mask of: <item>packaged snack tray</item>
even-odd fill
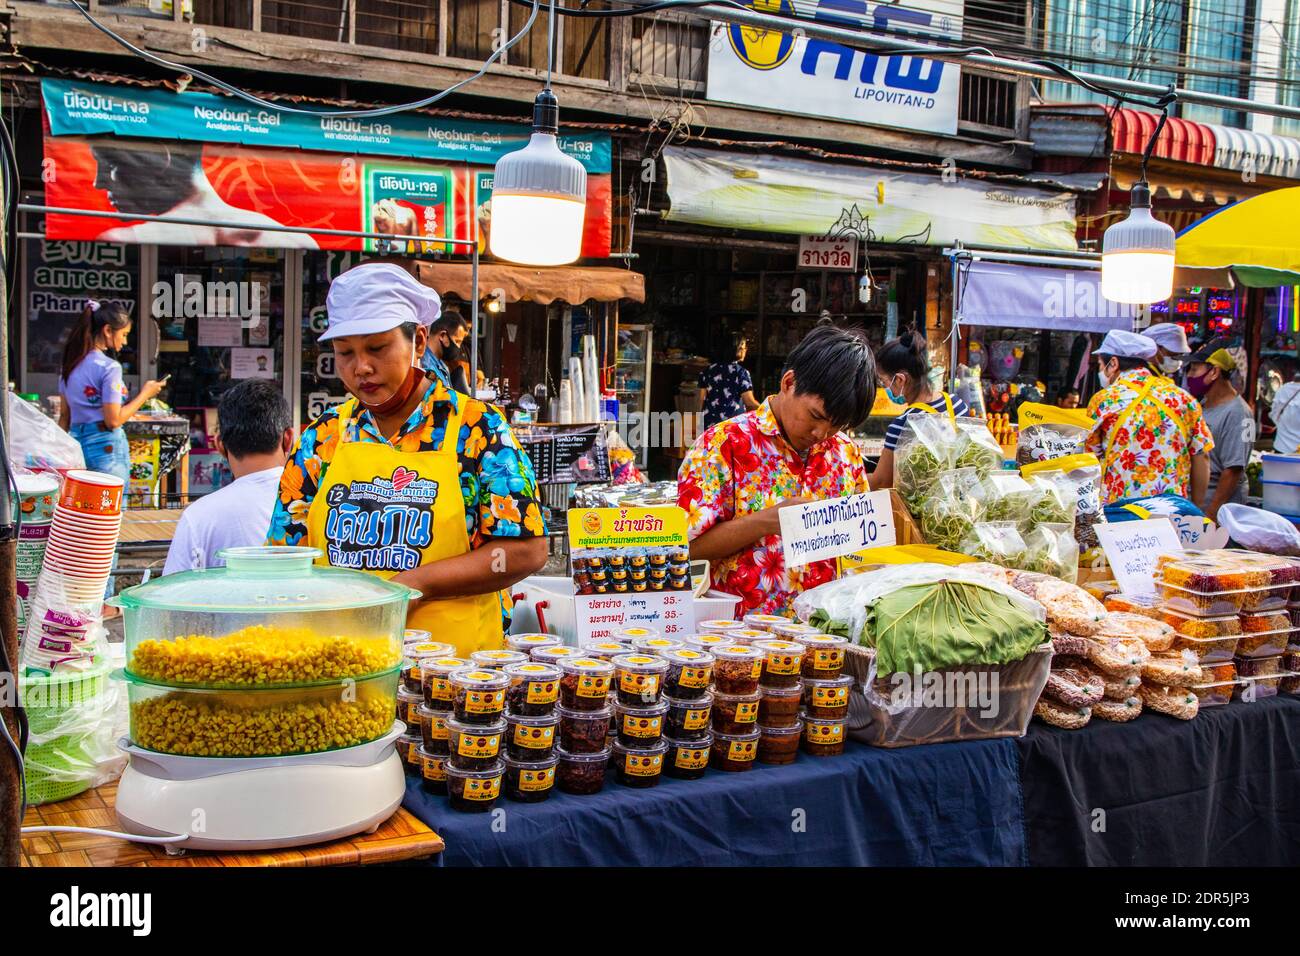
[[[1121,593],[1111,593],[1102,598],[1106,610],[1113,612],[1121,612],[1137,614],[1159,620],[1162,598],[1152,595],[1128,595]]]
[[[1241,632],[1240,616],[1233,614],[1210,617],[1201,617],[1186,614],[1170,608],[1164,608],[1161,619],[1175,629],[1176,635],[1172,650],[1189,650],[1196,655],[1202,665],[1230,661],[1235,653]]]
[[[1284,611],[1242,613],[1240,616],[1242,634],[1235,652],[1237,657],[1268,657],[1280,655],[1295,638],[1296,630],[1290,625],[1290,615]]]
[[[1231,700],[1234,690],[1238,685],[1238,681],[1215,681],[1207,683],[1192,684],[1189,688],[1198,699],[1198,704],[1200,708],[1225,705]]]
[[[1283,671],[1294,676],[1284,676],[1279,683],[1279,689],[1281,693],[1293,694],[1300,693],[1300,651],[1289,651],[1283,656],[1282,667]]]

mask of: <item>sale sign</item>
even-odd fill
[[[885,490],[782,508],[779,512],[783,550],[787,567],[795,567],[818,561],[846,556],[867,548],[895,545],[896,536],[889,492]]]

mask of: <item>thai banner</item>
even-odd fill
[[[48,239],[137,243],[375,251],[376,241],[349,237],[269,231],[269,225],[382,233],[398,238],[394,253],[442,251],[466,255],[468,247],[400,240],[402,236],[435,235],[477,240],[484,251],[490,229],[492,168],[324,152],[193,142],[110,137],[51,136],[44,139],[47,204],[57,207],[162,216],[211,223],[198,225],[54,214],[45,216]],[[603,259],[610,254],[612,220],[611,175],[588,174],[586,215],[582,256]]]
[[[44,79],[42,89],[48,128],[54,136],[112,134],[123,137],[178,140],[368,154],[492,166],[502,155],[524,147],[531,132],[527,125],[448,119],[409,112],[376,118],[342,118],[263,110],[233,97],[191,92],[179,93],[90,82]],[[611,140],[607,134],[566,134],[559,136],[560,149],[582,162],[590,175],[611,173]]]

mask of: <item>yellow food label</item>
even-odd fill
[[[465,782],[463,793],[464,799],[479,801],[489,801],[497,798],[500,790],[501,777],[485,779],[470,779]]]
[[[739,723],[749,723],[757,721],[759,706],[759,702],[741,702],[736,705],[734,722]]]
[[[439,756],[426,756],[422,758],[422,771],[424,779],[435,781],[446,781],[445,757]]]
[[[537,792],[549,789],[553,786],[555,779],[555,767],[540,769],[531,769],[525,768],[520,771],[518,787],[520,791]]]
[[[683,729],[690,730],[696,730],[701,729],[707,726],[709,721],[710,709],[709,707],[688,709],[684,715],[683,724]]]
[[[526,702],[532,704],[545,704],[555,702],[558,696],[558,682],[554,680],[528,682],[526,693]]]
[[[754,661],[750,675],[751,679],[757,679],[761,676],[762,659]]]
[[[842,707],[848,704],[848,687],[813,687],[812,702],[814,706],[827,707]]]
[[[412,664],[409,669],[409,676],[411,681],[418,683],[422,681],[422,669],[416,664]]]
[[[580,697],[597,698],[607,696],[609,687],[609,677],[602,675],[580,675],[576,691],[576,695]]]
[[[405,722],[413,728],[419,727],[420,720],[419,709],[422,702],[417,700],[407,703],[407,717]]]
[[[708,748],[679,748],[673,761],[677,768],[691,770],[704,768],[707,764],[708,756]]]
[[[838,743],[843,740],[844,728],[842,724],[822,724],[812,722],[805,724],[805,737],[812,744],[831,744]]]
[[[837,647],[833,648],[818,648],[814,650],[813,657],[815,668],[821,670],[833,669],[842,666],[844,653],[842,648]]]
[[[766,665],[769,673],[780,675],[790,675],[798,673],[801,657],[796,655],[779,653],[770,653],[766,659]]]
[[[658,690],[660,674],[655,673],[647,674],[625,671],[620,674],[619,686],[621,690],[629,693],[651,695],[655,694]]]
[[[461,734],[458,742],[457,749],[458,754],[465,757],[489,758],[499,755],[500,737],[495,734]]]
[[[657,716],[646,718],[629,715],[624,715],[622,732],[628,736],[642,738],[652,738],[661,735],[661,718]]]
[[[450,730],[448,724],[448,719],[445,715],[439,714],[429,719],[429,723],[430,727],[429,734],[430,739],[441,740],[449,739],[450,735]]]
[[[711,676],[711,668],[707,666],[701,667],[683,667],[680,673],[678,684],[683,687],[694,688],[700,688],[705,687],[709,684]]]
[[[662,754],[646,754],[628,753],[625,758],[624,770],[627,775],[645,777],[657,775],[662,770]]]
[[[734,741],[728,745],[727,755],[729,760],[742,762],[755,760],[756,755],[756,746],[754,742],[742,741]]]
[[[518,723],[515,728],[513,740],[516,745],[527,748],[538,749],[548,748],[553,744],[555,728],[553,726],[533,727]]]
[[[430,679],[428,686],[428,696],[431,699],[442,700],[452,700],[454,696],[454,689],[449,679],[445,677],[435,676]]]
[[[504,706],[505,691],[483,691],[469,690],[466,695],[465,711],[469,713],[491,713],[501,711]]]

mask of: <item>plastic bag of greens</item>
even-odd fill
[[[1025,477],[1060,472],[1073,488],[1076,504],[1074,520],[1075,537],[1080,549],[1081,562],[1091,567],[1102,552],[1094,526],[1105,518],[1101,503],[1101,466],[1096,456],[1090,453],[1085,453],[1024,466],[1020,471]]]
[[[1026,555],[1025,541],[1015,523],[1010,521],[985,522],[975,523],[971,536],[964,540],[959,548],[960,552],[977,559],[1011,568],[1023,569]]]
[[[1035,486],[1013,471],[1000,471],[991,473],[981,481],[974,494],[983,506],[983,520],[998,522],[1007,521],[1014,522],[1022,532],[1030,528],[1032,509],[1041,493]]]
[[[951,455],[956,439],[956,431],[950,419],[943,415],[918,412],[907,415],[894,455],[894,484],[910,511],[916,515],[925,490],[941,473],[952,468]]]
[[[981,480],[993,472],[1001,470],[1004,461],[1002,449],[984,420],[966,417],[958,417],[953,423],[957,433],[952,455],[952,468],[974,468]]]
[[[1077,505],[1077,493],[1074,484],[1061,471],[1050,471],[1031,475],[1026,480],[1039,491],[1030,512],[1030,523],[1032,527],[1045,523],[1066,523],[1073,527]]]
[[[963,540],[971,534],[975,523],[983,519],[983,508],[976,494],[980,483],[974,468],[964,468],[944,472],[930,485],[920,503],[919,521],[923,537],[927,543],[948,551],[956,551]]]
[[[1094,424],[1087,412],[1079,409],[1062,409],[1040,403],[1026,402],[1018,408],[1019,431],[1018,435],[1016,461],[1020,466],[1064,457],[1084,452],[1084,443]]]
[[[1066,581],[1072,584],[1077,583],[1079,556],[1079,548],[1074,536],[1074,522],[1062,523],[1046,523],[1038,525],[1025,537],[1026,547],[1025,570],[1046,574]]]

